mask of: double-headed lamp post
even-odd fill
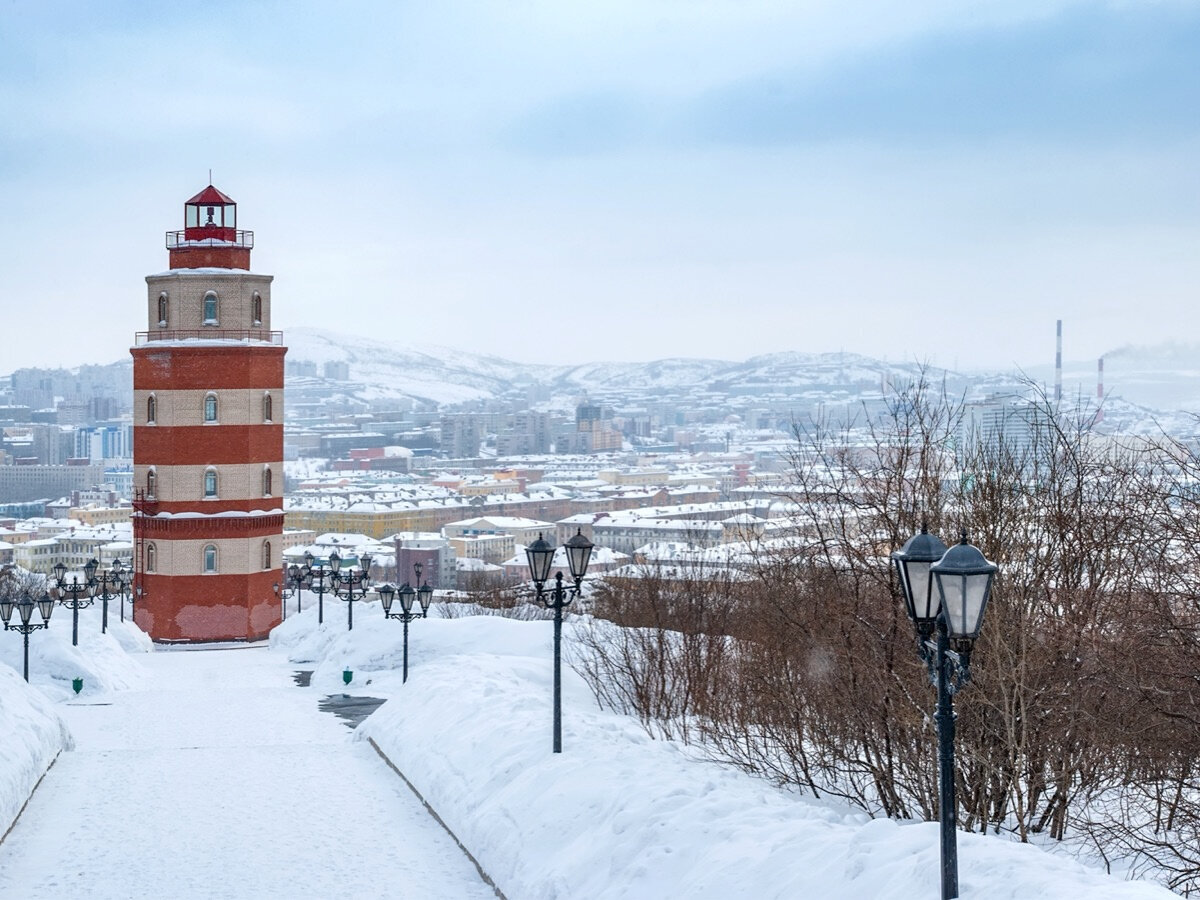
[[[579,595],[594,544],[584,536],[579,528],[576,535],[564,544],[574,585],[569,591],[564,588],[562,571],[556,573],[554,590],[548,594],[544,590],[544,586],[549,577],[556,548],[541,536],[526,548],[529,569],[536,588],[537,598],[545,607],[554,610],[554,683],[553,706],[553,752],[561,754],[561,644],[562,610]]]
[[[406,684],[408,671],[408,641],[409,623],[418,618],[427,618],[427,613],[435,590],[425,582],[416,591],[407,583],[399,589],[389,583],[378,588],[384,613],[386,619],[397,619],[403,622],[403,669],[402,682]],[[391,613],[394,600],[398,593],[402,612]],[[419,612],[413,610],[414,598],[418,603],[420,608]]]
[[[55,603],[55,599],[45,592],[36,598],[27,594],[17,599],[6,597],[0,600],[0,618],[3,622],[5,631],[14,630],[22,634],[24,639],[24,664],[23,671],[24,679],[29,683],[29,636],[33,631],[49,627],[49,622]],[[36,605],[42,619],[41,624],[32,621],[32,614]],[[14,609],[18,612],[19,623],[10,625]]]
[[[78,610],[92,605],[95,593],[95,573],[99,565],[98,561],[94,557],[86,563],[83,570],[85,575],[84,582],[80,582],[77,575],[72,575],[69,583],[66,577],[68,569],[61,561],[53,567],[56,585],[50,594],[56,597],[61,604],[72,609],[73,617],[72,645],[78,646]]]
[[[283,605],[282,614],[286,617],[286,601],[295,595],[297,602],[297,615],[301,610],[301,601],[300,594],[305,578],[305,570],[299,565],[294,563],[284,568],[285,584],[281,587],[277,581],[273,586],[276,596],[280,598]]]
[[[114,561],[109,570],[101,570],[94,578],[96,594],[102,601],[102,633],[106,633],[107,629],[108,607],[109,601],[122,595],[126,582],[124,568],[119,559]]]
[[[318,624],[323,624],[323,597],[329,587],[331,574],[327,571],[324,562],[316,562],[312,552],[306,552],[304,556],[304,565],[302,569],[302,575],[307,589],[314,591],[318,594]]]
[[[938,729],[939,805],[942,899],[958,898],[954,745],[955,721],[952,697],[969,679],[970,652],[978,638],[997,566],[988,562],[977,548],[969,544],[964,529],[960,542],[949,549],[923,525],[920,533],[909,539],[901,550],[892,553],[908,615],[917,633],[919,651],[937,688],[937,708],[935,719]]]
[[[353,605],[356,600],[360,600],[365,596],[369,583],[369,573],[372,557],[364,552],[359,558],[360,566],[358,570],[348,569],[343,572],[341,568],[341,558],[336,550],[330,555],[329,560],[332,571],[332,589],[335,596],[346,600],[348,613],[348,631],[353,629]]]

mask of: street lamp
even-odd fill
[[[948,550],[937,537],[929,534],[923,522],[921,532],[908,540],[901,550],[892,553],[907,612],[917,632],[918,649],[937,688],[937,710],[935,716],[938,732],[939,806],[942,900],[958,898],[954,745],[955,725],[952,697],[970,679],[970,653],[979,634],[997,567],[987,561],[979,550],[968,543],[965,529],[960,542]],[[929,640],[936,630],[936,641]]]
[[[331,573],[327,572],[325,562],[316,562],[312,552],[306,552],[304,556],[304,566],[302,571],[305,581],[304,587],[318,593],[318,623],[323,624],[323,597],[330,584]]]
[[[98,576],[93,574],[95,593],[102,601],[102,633],[106,633],[109,601],[118,597],[123,588],[123,567],[119,560],[114,560],[109,570],[102,570]]]
[[[282,602],[281,615],[286,618],[286,601],[295,595],[297,602],[297,615],[301,610],[301,600],[300,593],[303,587],[306,576],[306,568],[294,563],[284,568],[285,584],[281,587],[278,582],[274,583],[273,588],[276,595]]]
[[[390,582],[378,588],[386,619],[397,619],[403,622],[403,660],[402,683],[406,683],[408,671],[408,639],[409,623],[419,617],[425,619],[435,590],[427,584],[423,584],[416,591],[407,583],[398,590]],[[391,613],[394,599],[398,593],[401,604],[401,613]],[[414,598],[419,605],[420,612],[413,611]],[[421,564],[417,563],[415,567],[419,576]]]
[[[121,603],[120,608],[120,619],[122,623],[125,621],[125,606],[127,598],[132,606],[131,588],[134,573],[132,563],[131,563],[120,568],[120,582],[119,591]],[[119,562],[113,566],[119,565]]]
[[[580,594],[582,580],[585,574],[594,544],[577,529],[577,535],[568,540],[565,545],[569,568],[574,581],[574,587],[568,592],[563,585],[563,572],[556,572],[555,586],[551,595],[544,593],[544,583],[548,580],[556,548],[541,536],[526,548],[528,566],[536,588],[537,599],[546,607],[554,609],[554,685],[553,708],[553,752],[561,754],[561,643],[562,609]]]
[[[0,618],[3,622],[5,631],[12,630],[17,631],[23,635],[24,643],[24,666],[23,671],[24,679],[29,683],[29,635],[36,630],[47,628],[55,603],[53,597],[44,591],[36,600],[27,594],[18,600],[7,597],[0,599]],[[36,605],[43,621],[39,624],[31,621],[33,610]],[[18,612],[20,623],[10,624],[14,608]]]
[[[59,601],[64,606],[71,608],[73,613],[73,622],[72,645],[78,646],[78,610],[92,605],[95,592],[94,575],[99,562],[93,558],[84,567],[85,580],[81,583],[76,575],[72,573],[70,583],[66,581],[67,567],[61,561],[53,567],[56,583],[51,590],[51,596]]]
[[[365,553],[360,555],[360,568],[356,571],[352,569],[341,570],[341,558],[336,550],[328,557],[332,570],[332,588],[334,595],[347,601],[348,617],[348,631],[353,629],[353,603],[365,596],[369,582],[369,570],[371,563],[371,556]]]

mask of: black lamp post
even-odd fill
[[[122,576],[123,568],[119,560],[115,560],[109,570],[101,570],[98,576],[94,575],[93,580],[95,588],[95,594],[99,596],[102,602],[102,633],[106,633],[109,601],[118,597],[122,588],[123,580]]]
[[[561,643],[562,609],[580,594],[582,580],[585,574],[594,544],[582,535],[581,528],[565,545],[570,570],[575,586],[569,591],[564,589],[562,571],[556,572],[554,591],[548,595],[543,590],[551,569],[556,548],[541,536],[526,548],[529,569],[536,588],[537,598],[545,607],[554,609],[554,686],[553,709],[553,752],[561,754]]]
[[[937,686],[937,708],[935,719],[938,729],[939,805],[942,899],[958,898],[954,745],[955,721],[952,697],[970,678],[969,663],[974,641],[978,638],[997,567],[986,560],[978,549],[968,543],[964,529],[960,543],[947,550],[937,537],[929,534],[923,523],[922,530],[891,556],[897,571],[907,611],[918,635],[918,650],[929,669],[932,682]],[[936,642],[930,639],[936,631]]]
[[[286,617],[286,601],[295,595],[297,602],[297,615],[301,610],[301,603],[300,592],[303,586],[305,577],[305,570],[299,565],[294,563],[284,568],[285,584],[281,587],[278,582],[274,583],[273,588],[276,595],[282,601],[281,617]]]
[[[120,582],[119,586],[120,604],[120,620],[123,624],[125,620],[125,606],[128,598],[132,604],[132,599],[130,595],[133,578],[133,570],[132,563],[122,566],[118,560],[114,567],[120,566],[119,570]]]
[[[5,631],[14,630],[22,634],[24,639],[24,666],[23,671],[24,679],[29,683],[29,635],[36,630],[47,628],[55,603],[49,593],[44,593],[35,600],[32,596],[27,595],[17,600],[7,598],[0,600],[0,618],[3,622]],[[42,620],[41,624],[31,621],[35,605],[39,610]],[[18,624],[10,624],[14,609],[17,610],[20,620]]]
[[[417,618],[427,618],[427,613],[434,591],[428,584],[423,584],[416,591],[407,583],[398,590],[391,584],[381,585],[378,590],[386,619],[397,619],[403,622],[403,660],[402,683],[406,683],[408,671],[408,639],[409,623]],[[398,593],[401,604],[401,612],[391,613],[394,599]],[[419,605],[420,612],[413,611],[414,598]],[[419,578],[420,563],[415,565]]]
[[[73,613],[73,626],[72,645],[78,646],[78,610],[92,605],[95,593],[95,572],[99,564],[93,557],[84,567],[85,580],[81,583],[76,575],[72,574],[70,582],[66,581],[67,567],[61,562],[54,566],[56,584],[51,593],[52,598],[56,598],[64,606],[71,608]]]
[[[353,603],[363,598],[369,584],[369,570],[371,563],[371,556],[365,553],[360,555],[360,567],[357,571],[350,569],[343,572],[341,568],[341,558],[336,550],[330,555],[329,560],[332,570],[332,588],[334,595],[347,601],[348,619],[348,631],[353,629]]]
[[[305,582],[304,586],[318,595],[318,623],[323,624],[323,597],[330,585],[330,573],[326,571],[326,565],[322,562],[316,562],[311,552],[306,552],[304,556],[304,565],[302,572]]]

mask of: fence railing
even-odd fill
[[[209,246],[218,247],[232,246],[234,247],[252,249],[254,245],[254,231],[248,231],[236,230],[234,240],[221,240],[214,238],[208,238],[197,240],[189,240],[185,238],[186,231],[166,231],[166,249],[174,249]]]
[[[283,346],[283,335],[281,331],[273,331],[261,329],[232,330],[228,329],[206,328],[204,329],[181,329],[173,330],[165,329],[157,331],[139,332],[135,334],[135,346],[140,346],[157,341],[212,340],[248,342],[263,342]]]

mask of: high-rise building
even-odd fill
[[[249,271],[254,232],[237,229],[237,203],[211,185],[185,203],[185,229],[166,233],[170,270],[146,277],[148,326],[132,347],[134,374],[134,514],[136,621],[158,642],[199,642],[262,639],[281,618],[273,586],[280,582],[283,521],[283,426],[284,348],[281,333],[271,331],[271,277]]]

